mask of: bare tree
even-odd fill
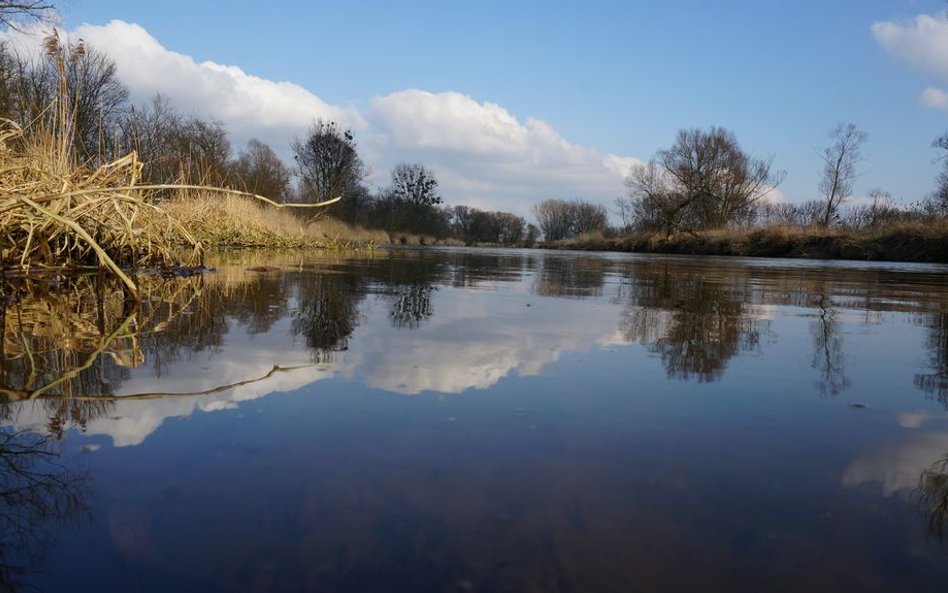
[[[169,161],[178,165],[177,181],[183,183],[223,186],[227,180],[230,167],[231,147],[223,123],[213,120],[205,120],[193,115],[182,122],[172,130],[169,140]]]
[[[123,82],[119,79],[115,62],[105,54],[92,48],[86,48],[79,58],[73,61],[67,69],[68,83],[72,91],[74,115],[74,133],[75,143],[81,159],[88,161],[104,161],[113,156],[114,142],[113,132],[128,103],[129,91]]]
[[[589,202],[577,200],[570,202],[571,222],[571,234],[575,236],[590,232],[605,230],[608,225],[608,213],[605,207],[600,204],[596,204]]]
[[[358,153],[351,130],[341,130],[335,122],[320,119],[311,128],[307,136],[303,139],[297,138],[292,142],[300,183],[300,189],[303,200],[309,202],[318,202],[332,199],[354,191],[367,174],[366,168]]]
[[[627,226],[649,231],[662,231],[670,235],[682,225],[682,220],[686,210],[686,194],[676,190],[670,179],[666,177],[661,166],[653,161],[646,164],[633,166],[625,181],[628,194],[616,200],[624,205],[623,221]]]
[[[395,198],[412,205],[423,206],[434,206],[443,202],[438,192],[438,183],[432,172],[420,164],[414,163],[400,163],[394,167],[391,173],[392,186],[391,191]]]
[[[733,133],[725,129],[714,127],[707,131],[696,129],[680,131],[676,142],[672,147],[659,151],[648,164],[633,167],[626,180],[628,195],[624,198],[626,210],[632,213],[635,225],[646,229],[672,231],[720,227],[753,219],[759,201],[783,180],[784,173],[771,171],[771,161],[751,156],[741,149]]]
[[[23,21],[39,20],[43,20],[46,13],[54,7],[52,3],[38,0],[27,0],[19,2],[0,1],[0,25],[16,29],[19,23]]]
[[[852,122],[838,125],[829,133],[833,143],[820,154],[824,164],[819,189],[823,196],[824,208],[821,224],[827,227],[833,218],[837,215],[840,205],[850,197],[854,181],[858,176],[857,165],[862,160],[861,149],[868,136]]]
[[[278,200],[284,200],[287,196],[289,185],[289,173],[286,167],[273,150],[266,144],[256,139],[250,139],[247,144],[246,148],[240,152],[232,168],[234,180],[239,189]]]
[[[562,200],[549,199],[539,203],[534,206],[534,213],[539,227],[543,233],[545,240],[550,241],[555,241],[568,238],[570,231],[570,222],[568,210],[568,204]]]
[[[608,221],[608,212],[604,206],[579,200],[562,200],[550,199],[534,205],[534,212],[539,226],[548,242],[571,238],[583,233],[606,229]]]
[[[740,221],[752,215],[757,202],[782,181],[783,173],[771,173],[771,162],[745,153],[740,147],[733,133],[723,128],[713,127],[707,131],[696,129],[680,131],[676,142],[671,148],[657,152],[657,159],[666,175],[670,178],[681,196],[678,201],[691,217],[694,225],[701,228],[714,228]]]
[[[135,150],[143,164],[143,175],[146,180],[153,183],[171,183],[177,180],[179,168],[172,146],[173,133],[182,125],[182,118],[171,105],[166,97],[156,93],[149,105],[131,108],[120,122],[120,152],[127,153]]]

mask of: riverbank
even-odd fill
[[[543,248],[669,254],[799,258],[812,259],[841,259],[875,261],[948,263],[948,221],[942,219],[923,222],[896,223],[875,229],[855,231],[819,228],[769,227],[758,229],[731,229],[678,234],[668,237],[655,234],[633,234],[615,237],[607,237],[600,233],[585,235],[578,238],[541,244]]]

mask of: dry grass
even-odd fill
[[[13,122],[4,121],[0,134],[0,261],[4,269],[14,268],[28,272],[32,269],[96,266],[108,269],[134,291],[136,286],[123,271],[122,267],[164,267],[178,264],[181,245],[191,247],[183,263],[193,263],[200,252],[200,246],[183,226],[153,205],[148,192],[138,187],[142,165],[133,154],[93,170],[76,165],[55,133],[24,134]]]
[[[326,216],[307,217],[283,208],[277,208],[246,195],[224,194],[213,190],[182,191],[175,199],[162,204],[163,210],[184,227],[202,244],[213,247],[260,248],[302,248],[355,249],[386,242],[386,236],[383,232],[352,228]]]
[[[853,231],[835,228],[774,226],[752,229],[718,229],[689,234],[684,233],[669,237],[656,234],[637,233],[615,238],[592,235],[544,246],[556,248],[653,253],[803,258],[922,262],[948,262],[948,220],[936,220],[923,222],[898,222],[864,230]]]

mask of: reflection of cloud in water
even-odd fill
[[[198,392],[266,375],[276,363],[282,367],[303,367],[271,376],[265,380],[206,395],[115,402],[108,416],[89,420],[85,433],[110,436],[115,446],[139,445],[169,418],[186,417],[198,411],[207,412],[234,409],[238,404],[277,392],[291,391],[338,374],[358,377],[370,386],[404,394],[425,392],[458,393],[473,388],[485,390],[512,373],[524,376],[535,375],[566,352],[588,350],[612,336],[617,323],[615,309],[604,303],[526,297],[522,294],[468,291],[463,293],[445,289],[438,293],[437,316],[422,328],[410,330],[391,328],[384,302],[378,301],[365,310],[365,323],[355,330],[349,351],[340,353],[333,363],[312,365],[312,352],[298,344],[290,346],[288,321],[277,323],[267,332],[249,336],[242,325],[233,324],[220,351],[195,353],[192,358],[170,364],[158,379],[145,368],[137,372],[116,394]],[[47,412],[39,405],[25,404],[16,423],[24,427],[38,428],[47,424]]]
[[[564,352],[586,351],[613,333],[617,322],[614,309],[605,304],[577,301],[539,299],[531,301],[531,307],[527,307],[523,299],[501,299],[495,295],[474,293],[466,296],[464,306],[454,307],[450,314],[440,315],[432,326],[408,333],[381,327],[379,323],[366,324],[372,329],[357,332],[360,354],[349,359],[346,373],[361,376],[367,385],[403,394],[415,394],[425,391],[459,393],[469,388],[486,389],[512,373],[522,376],[538,375],[547,364],[557,361]],[[496,303],[488,318],[486,298]],[[438,302],[438,313],[446,313]]]
[[[144,371],[125,383],[117,395],[148,393],[173,393],[206,391],[224,385],[264,376],[278,363],[281,367],[304,366],[285,372],[277,373],[263,381],[243,385],[217,393],[195,396],[175,396],[146,400],[116,401],[108,416],[89,420],[85,432],[90,435],[105,435],[111,437],[115,446],[128,446],[140,444],[169,418],[190,416],[196,411],[209,412],[236,408],[238,403],[263,397],[274,392],[291,391],[332,375],[330,365],[311,365],[311,354],[303,349],[286,349],[286,327],[278,326],[272,332],[249,337],[239,326],[227,336],[226,355],[206,354],[188,362],[172,364],[159,379]],[[38,429],[46,424],[48,412],[37,402],[22,404],[15,424],[22,428]]]
[[[883,496],[890,496],[898,492],[915,490],[918,486],[921,474],[948,453],[948,432],[914,431],[911,439],[907,442],[884,447],[864,457],[854,460],[844,471],[841,483],[849,488],[869,483],[881,483]]]

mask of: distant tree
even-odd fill
[[[695,129],[680,131],[675,144],[668,149],[660,150],[649,163],[633,167],[626,179],[628,191],[623,208],[632,215],[636,226],[653,230],[676,231],[719,227],[752,220],[761,199],[782,181],[784,173],[771,171],[771,161],[752,156],[742,150],[734,134],[723,128],[712,127],[707,131]]]
[[[286,167],[273,150],[266,144],[256,139],[250,139],[247,144],[246,148],[240,152],[232,167],[232,176],[234,184],[241,190],[265,196],[275,200],[284,200],[287,196],[289,185],[289,173]]]
[[[335,122],[319,119],[311,128],[307,136],[303,139],[297,138],[292,142],[300,184],[300,195],[305,202],[319,202],[346,195],[356,189],[367,173],[366,168],[358,153],[351,130],[341,130]]]
[[[391,231],[409,232],[435,236],[444,236],[450,231],[451,209],[444,210],[438,207],[443,201],[438,192],[438,183],[433,173],[422,165],[414,163],[402,163],[395,166],[391,173],[391,185],[384,190],[378,202],[379,212],[387,230]]]
[[[661,231],[669,235],[682,227],[683,220],[687,212],[687,193],[678,190],[659,164],[653,161],[648,163],[633,166],[625,180],[627,195],[617,199],[624,223],[628,227],[632,227],[647,231]]]
[[[570,202],[571,228],[570,233],[575,236],[590,232],[605,230],[608,225],[608,213],[606,208],[600,204],[594,204],[589,202],[579,201]]]
[[[150,183],[171,183],[177,181],[180,170],[173,141],[177,130],[181,127],[183,118],[163,95],[156,94],[148,105],[130,108],[120,122],[120,152],[125,153],[136,151],[143,165],[143,178]]]
[[[821,156],[824,163],[822,176],[818,187],[823,196],[824,208],[821,224],[827,227],[838,212],[840,205],[850,197],[854,181],[858,176],[857,165],[862,160],[861,149],[868,136],[852,122],[838,125],[829,133],[833,143],[825,149]]]
[[[414,163],[400,163],[394,167],[391,173],[391,192],[396,199],[401,200],[412,206],[428,207],[437,205],[442,203],[442,199],[438,192],[438,183],[432,172],[420,164]]]
[[[505,245],[518,245],[524,243],[528,227],[526,221],[521,217],[508,212],[488,212],[465,206],[456,206],[450,209],[452,234],[469,244],[487,243]]]
[[[534,213],[539,227],[547,241],[555,241],[564,239],[570,236],[570,227],[571,223],[568,203],[562,200],[549,199],[539,203],[534,206]]]
[[[605,229],[608,221],[608,212],[604,206],[579,200],[562,200],[550,199],[535,205],[534,211],[539,227],[547,241],[555,241],[574,237],[583,233]]]
[[[881,225],[894,222],[900,218],[902,213],[894,204],[888,191],[878,188],[874,188],[868,193],[872,203],[859,205],[848,209],[843,218],[845,226],[855,229],[863,229],[877,227]]]
[[[539,240],[541,233],[540,229],[535,225],[530,223],[527,224],[524,238],[524,244],[527,246],[532,246]]]
[[[182,183],[222,186],[227,182],[230,167],[231,147],[223,123],[213,120],[206,120],[196,116],[192,116],[179,123],[171,132],[169,140],[169,160],[178,165],[178,181]]]
[[[733,133],[723,128],[712,127],[707,131],[696,129],[679,131],[677,142],[670,148],[658,152],[658,160],[663,170],[675,183],[677,191],[683,194],[680,202],[683,207],[688,208],[692,224],[701,228],[714,228],[737,222],[751,215],[758,201],[782,181],[783,173],[772,174],[770,161],[751,156],[741,149]]]
[[[19,119],[18,114],[18,89],[21,72],[21,63],[6,42],[0,42],[0,116],[15,120]]]

